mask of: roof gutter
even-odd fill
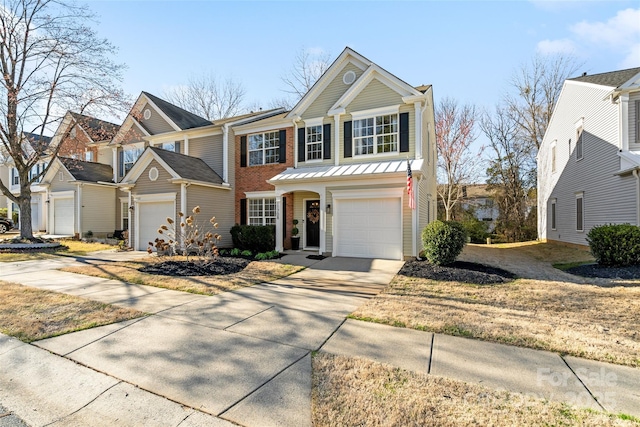
[[[183,184],[196,185],[227,190],[231,190],[230,184],[226,183],[219,184],[202,181],[192,180],[181,178],[175,178],[167,180],[171,183],[178,184]]]

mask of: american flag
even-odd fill
[[[411,209],[415,209],[416,207],[414,194],[413,189],[413,182],[411,166],[409,161],[407,158],[407,190],[409,201],[409,206]]]

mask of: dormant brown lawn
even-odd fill
[[[146,285],[206,295],[213,295],[259,283],[271,281],[284,277],[301,270],[302,267],[265,261],[252,262],[241,272],[227,275],[209,276],[177,277],[144,273],[137,270],[151,263],[161,262],[162,258],[149,257],[140,260],[127,262],[112,263],[89,266],[63,268],[64,271],[124,281],[130,283]],[[182,257],[172,257],[177,260]]]
[[[85,255],[92,252],[114,249],[115,246],[105,244],[96,242],[86,242],[70,240],[64,240],[60,242],[65,246],[62,248],[49,249],[20,252],[0,252],[0,262],[12,262],[34,260],[47,258],[51,258],[57,256],[64,256]]]
[[[413,373],[367,360],[318,353],[313,358],[313,389],[312,393],[313,425],[317,427],[350,426],[420,427],[425,426],[529,426],[533,425],[546,426],[576,425],[585,426],[638,426],[633,420],[624,420],[614,415],[579,409],[560,403],[540,400],[514,393],[494,391],[481,386],[443,378]]]
[[[29,287],[0,280],[0,332],[7,335],[13,336],[25,342],[30,342],[88,328],[109,324],[144,316],[145,313],[134,310],[101,303],[74,296]]]
[[[351,316],[355,318],[435,332],[456,335],[550,351],[636,367],[640,365],[640,282],[618,285],[614,283],[597,285],[523,278],[510,283],[494,285],[473,285],[414,278],[398,275],[386,290],[360,307]],[[502,245],[502,250],[513,251],[514,258],[533,263],[543,259],[550,263],[588,259],[588,253],[560,247],[556,252],[551,245]]]

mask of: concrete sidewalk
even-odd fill
[[[0,403],[31,425],[102,425],[122,425],[223,426],[232,423],[248,426],[311,426],[311,352],[315,350],[368,358],[417,372],[447,377],[598,409],[640,416],[640,370],[557,355],[557,354],[345,319],[348,314],[387,285],[403,263],[391,261],[333,258],[310,260],[302,253],[285,256],[282,261],[305,263],[307,269],[284,279],[209,297],[50,270],[77,262],[108,262],[123,255],[96,255],[80,260],[47,260],[38,267],[30,262],[2,266],[0,278],[155,313],[147,317],[73,333],[29,344],[0,335]]]

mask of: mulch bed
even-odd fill
[[[483,285],[487,284],[506,283],[513,280],[518,277],[512,273],[502,269],[475,263],[458,261],[446,266],[440,266],[432,264],[427,261],[410,260],[405,263],[399,274],[410,277],[414,277],[423,278],[440,281],[453,281],[472,284],[478,284]]]
[[[618,279],[628,280],[635,279],[640,279],[640,265],[624,267],[607,267],[596,264],[585,264],[578,266],[569,268],[565,272],[583,277],[599,278]]]
[[[152,274],[172,276],[196,276],[219,275],[225,275],[237,273],[243,270],[251,261],[243,258],[223,257],[217,257],[211,262],[201,264],[192,262],[167,260],[140,268],[139,271]]]

